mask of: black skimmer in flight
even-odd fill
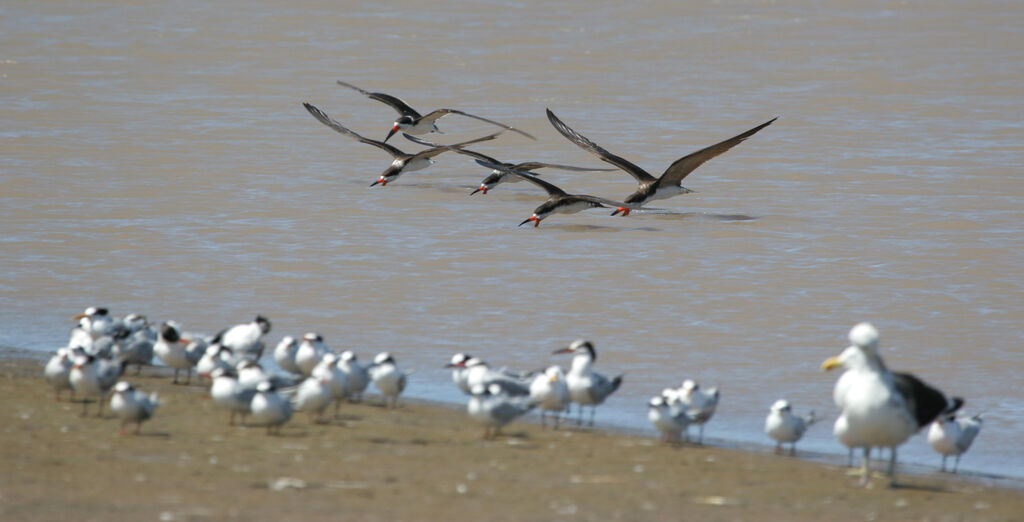
[[[612,171],[617,169],[593,168],[587,168],[541,162],[525,162],[514,164],[499,161],[492,157],[466,149],[453,149],[454,152],[470,156],[479,160],[502,165],[510,169],[537,175],[532,171],[543,168],[549,168],[570,171]],[[519,182],[520,178],[498,169],[492,169],[492,173],[483,180],[478,188],[472,191],[470,195],[480,192],[484,194],[502,182]],[[405,135],[408,140],[429,147],[443,146],[413,136]]]
[[[399,98],[384,93],[367,91],[348,83],[338,80],[336,84],[355,90],[368,97],[386,104],[390,106],[398,112],[400,116],[396,119],[384,142],[388,141],[394,134],[400,130],[413,135],[420,135],[435,132],[440,132],[436,125],[436,121],[447,114],[456,114],[486,122],[517,133],[531,139],[536,139],[532,135],[499,122],[454,109],[446,108],[435,110],[425,115],[421,114]]]
[[[445,152],[470,144],[494,139],[504,131],[464,142],[446,146],[427,149],[414,154],[409,154],[383,142],[366,138],[343,126],[316,107],[308,103],[303,103],[304,107],[319,121],[334,130],[363,143],[375,146],[391,154],[394,159],[392,163],[381,175],[379,179],[370,185],[371,187],[379,184],[385,186],[406,171],[420,170],[429,166],[434,163],[433,157]]]
[[[569,194],[558,187],[533,175],[508,168],[501,164],[477,160],[480,165],[505,172],[520,177],[537,185],[549,193],[549,199],[536,208],[532,216],[519,224],[521,226],[532,221],[535,227],[539,226],[540,222],[548,216],[555,213],[572,214],[590,208],[602,208],[617,207],[635,209],[639,206],[588,195]]]
[[[777,117],[738,135],[683,157],[672,163],[660,177],[655,177],[643,169],[623,158],[611,153],[569,127],[556,116],[551,110],[547,108],[547,116],[552,125],[565,137],[583,149],[596,155],[602,160],[623,170],[634,177],[640,187],[623,201],[638,207],[650,201],[667,198],[680,194],[694,192],[681,185],[682,180],[705,162],[724,153],[775,121]],[[627,217],[630,213],[631,207],[619,207],[612,215],[620,213]]]

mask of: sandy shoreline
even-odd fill
[[[159,391],[164,404],[139,436],[121,437],[113,418],[80,417],[80,404],[55,403],[52,391],[40,377],[42,364],[37,358],[7,350],[0,353],[0,407],[3,420],[0,518],[7,520],[216,520],[232,518],[246,520],[673,520],[678,519],[767,520],[1013,520],[1024,510],[1021,490],[943,474],[901,475],[902,488],[888,489],[888,479],[876,478],[869,489],[850,487],[857,480],[835,465],[718,447],[666,447],[653,438],[598,430],[544,430],[530,423],[513,424],[495,441],[481,441],[481,429],[456,408],[416,401],[392,412],[376,406],[376,397],[364,404],[342,406],[342,416],[325,425],[313,425],[300,413],[286,426],[281,437],[268,437],[262,429],[227,426],[227,414],[211,405],[202,386],[174,386],[157,369],[126,377],[142,389]]]

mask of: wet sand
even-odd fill
[[[841,467],[794,458],[695,445],[668,447],[649,437],[576,429],[549,430],[530,423],[513,423],[494,441],[481,440],[482,429],[466,417],[462,408],[407,402],[393,412],[377,406],[378,398],[342,407],[341,416],[324,425],[313,425],[299,412],[278,436],[268,436],[262,428],[229,427],[227,413],[215,408],[202,385],[172,385],[163,370],[152,368],[126,378],[142,389],[159,391],[163,404],[139,436],[121,436],[117,419],[95,417],[95,405],[83,419],[79,403],[55,402],[52,390],[41,378],[41,360],[7,352],[0,362],[0,418],[5,419],[0,448],[0,519],[14,520],[514,520],[1012,520],[1024,513],[1022,491],[950,475],[900,475],[901,488],[889,489],[887,478],[876,477],[868,488],[853,487],[856,480]]]

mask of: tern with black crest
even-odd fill
[[[694,192],[681,185],[682,180],[705,162],[724,153],[774,122],[777,118],[768,121],[743,133],[680,158],[671,164],[660,177],[656,177],[645,170],[627,160],[608,151],[574,130],[561,121],[551,110],[547,109],[547,115],[550,122],[561,134],[581,148],[595,155],[602,160],[617,167],[634,177],[639,185],[638,189],[623,201],[628,204],[638,207],[650,201],[668,198],[680,194]],[[626,217],[634,207],[622,206],[613,211],[612,216],[621,213]]]
[[[397,132],[401,130],[409,134],[420,135],[435,132],[442,133],[436,126],[436,121],[447,114],[456,114],[485,122],[522,135],[535,140],[533,136],[520,130],[499,122],[454,109],[446,108],[435,110],[425,115],[421,114],[399,98],[385,93],[367,91],[338,79],[337,84],[354,90],[372,99],[379,101],[388,105],[398,112],[399,116],[394,122],[384,141],[385,143]]]
[[[396,179],[403,173],[409,171],[421,170],[433,164],[433,158],[441,153],[470,144],[494,139],[504,131],[467,141],[447,146],[430,148],[413,154],[409,154],[383,142],[364,137],[342,125],[312,104],[304,103],[304,107],[319,121],[330,128],[357,141],[377,147],[391,154],[394,159],[391,165],[381,174],[379,179],[370,185],[371,187],[379,184],[385,186]]]

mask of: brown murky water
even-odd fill
[[[776,397],[828,414],[802,447],[839,454],[844,450],[831,436],[833,376],[819,373],[819,363],[845,346],[847,328],[864,319],[879,325],[886,360],[968,400],[967,412],[986,412],[986,428],[962,463],[964,469],[1022,476],[1024,461],[1017,450],[1024,426],[1021,397],[1024,258],[1024,144],[1024,8],[1018,2],[776,4],[772,2],[722,2],[697,6],[644,2],[612,7],[583,2],[420,2],[341,4],[334,2],[162,2],[20,2],[0,8],[0,112],[3,122],[0,163],[0,299],[0,343],[45,351],[63,344],[71,315],[92,304],[182,321],[188,330],[214,331],[262,312],[275,322],[271,338],[320,330],[333,348],[394,352],[405,367],[417,368],[410,394],[461,401],[441,366],[455,350],[482,355],[494,363],[523,368],[568,361],[547,354],[578,336],[595,340],[603,372],[627,372],[626,385],[597,415],[608,423],[644,427],[646,397],[689,376],[723,389],[723,403],[706,434],[731,441],[763,443],[762,417]],[[543,116],[545,106],[601,145],[656,173],[681,156],[779,115],[777,123],[691,174],[685,185],[698,192],[655,203],[668,211],[613,219],[604,210],[550,218],[538,229],[516,227],[544,197],[523,183],[468,197],[486,171],[460,156],[443,157],[429,170],[407,174],[388,187],[367,188],[389,162],[388,154],[337,135],[308,116],[299,103],[310,101],[362,134],[381,139],[395,115],[389,108],[334,84],[336,79],[397,95],[424,110],[450,106],[515,125],[539,137],[536,143],[510,133],[477,149],[507,161],[533,160],[604,166],[553,131]],[[570,191],[622,199],[635,187],[626,173],[548,173],[544,177]],[[451,115],[439,122],[449,143],[492,130],[480,122]],[[920,435],[900,450],[903,460],[931,465],[939,460]],[[416,150],[398,136],[395,146]]]

